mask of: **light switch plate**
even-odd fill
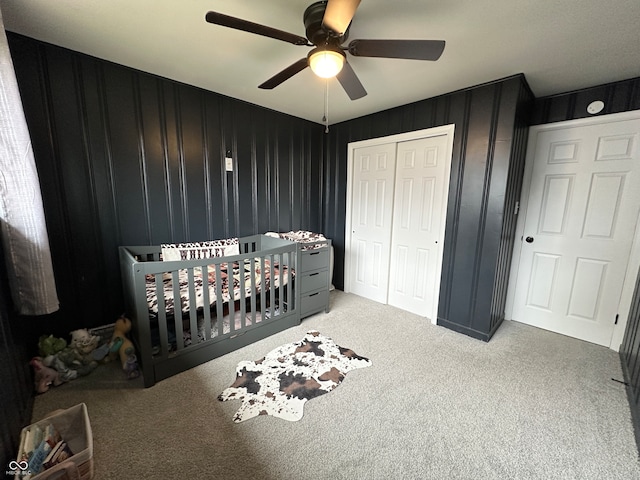
[[[228,172],[232,172],[233,170],[233,159],[230,157],[225,157],[225,170]]]

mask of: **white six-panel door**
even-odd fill
[[[436,277],[441,272],[437,267],[439,257],[441,226],[444,213],[442,209],[444,177],[446,164],[447,136],[442,135],[404,142],[398,142],[397,147],[397,159],[393,221],[392,232],[388,303],[392,305],[419,315],[431,317],[434,304]]]
[[[512,319],[601,345],[610,345],[640,208],[640,119],[545,130],[536,133],[533,152],[527,160],[533,163],[514,297]]]
[[[353,168],[354,174],[352,196],[351,231],[351,239],[348,260],[350,264],[351,278],[350,291],[358,295],[383,303],[387,303],[389,259],[391,235],[396,157],[396,144],[386,144],[355,149]]]

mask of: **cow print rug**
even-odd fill
[[[296,421],[302,419],[304,403],[309,400],[333,390],[339,385],[350,370],[371,366],[371,360],[358,355],[350,349],[338,346],[332,340],[316,331],[309,331],[301,341],[281,346],[275,349],[258,361],[242,361],[236,367],[236,381],[219,395],[218,400],[243,400],[232,421],[238,423],[259,415],[270,415],[291,421]]]

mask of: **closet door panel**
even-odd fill
[[[392,222],[395,167],[395,143],[360,148],[355,151],[354,168],[351,242],[349,246],[352,276],[351,291],[356,294],[383,303],[387,303],[390,244]]]
[[[442,218],[447,139],[445,135],[397,143],[397,160],[390,263],[390,278],[388,303],[421,316],[430,316],[433,311],[437,270],[434,259],[438,258],[440,227]]]

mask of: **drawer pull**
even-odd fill
[[[313,273],[308,276],[310,277],[314,276],[319,275],[320,272],[315,272],[317,273]]]
[[[315,292],[317,293],[310,294],[309,297],[312,297],[317,295],[321,292]]]
[[[321,252],[313,252],[309,254],[310,256],[313,255],[317,255]]]

